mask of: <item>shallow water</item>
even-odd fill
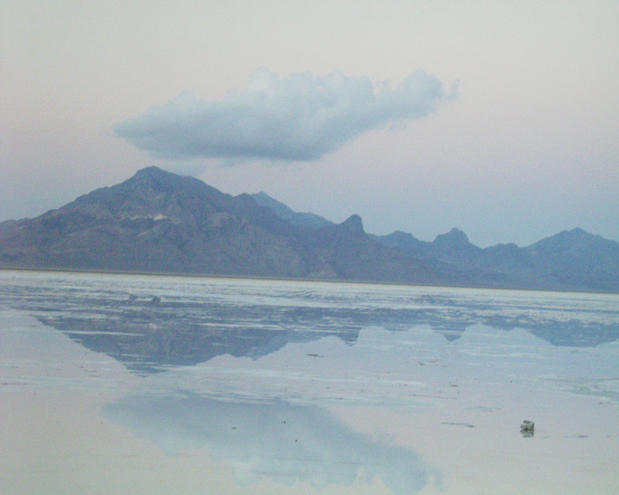
[[[0,494],[115,493],[396,493],[616,493],[618,488],[619,390],[619,295],[609,295],[308,282],[35,272],[0,271]],[[535,420],[535,435],[526,439],[518,430],[522,419]]]

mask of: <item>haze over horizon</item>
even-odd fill
[[[193,175],[228,194],[265,192],[298,211],[310,211],[339,223],[354,213],[361,215],[367,232],[383,234],[402,229],[425,241],[458,226],[480,247],[508,241],[524,246],[555,233],[577,227],[619,241],[619,62],[619,3],[610,1],[538,2],[367,1],[301,2],[138,2],[80,4],[66,0],[43,4],[28,0],[9,0],[0,7],[1,36],[0,119],[0,221],[36,215],[60,206],[96,188],[121,182],[143,167],[154,165],[177,173]]]

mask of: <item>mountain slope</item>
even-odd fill
[[[483,249],[471,244],[465,234],[457,229],[452,229],[449,233],[440,235],[432,242],[420,241],[410,234],[398,231],[386,236],[375,236],[379,242],[426,261],[434,260],[452,265],[468,275],[468,282],[473,285],[480,285],[553,290],[595,290],[613,292],[619,291],[619,243],[586,232],[579,228],[554,235],[527,247],[519,247],[514,244],[500,244]]]
[[[251,195],[258,205],[266,207],[270,209],[279,217],[301,227],[316,228],[324,227],[332,224],[333,223],[320,216],[312,213],[302,213],[296,212],[286,205],[276,200],[264,192],[261,192]]]
[[[118,185],[96,190],[59,209],[50,211],[32,220],[22,220],[0,234],[0,260],[4,265],[150,271],[164,272],[168,271],[278,275],[290,274],[307,275],[310,269],[292,246],[288,238],[292,227],[266,209],[259,208],[248,195],[234,197],[224,194],[194,178],[178,176],[153,167],[138,171],[134,177]]]
[[[525,249],[536,269],[543,272],[547,278],[553,281],[557,285],[586,287],[591,286],[601,290],[614,291],[619,290],[619,243],[588,233],[581,229],[576,228],[569,231],[564,231],[533,244]]]
[[[369,239],[363,230],[360,219],[316,229],[302,228],[279,217],[271,209],[259,206],[251,196],[244,194],[234,197],[223,193],[194,178],[179,176],[154,167],[138,171],[132,178],[120,184],[95,190],[56,210],[52,210],[36,218],[7,223],[0,230],[0,263],[4,266],[168,272],[313,278],[332,278],[431,282],[445,277],[415,261]]]
[[[410,234],[398,231],[386,236],[367,235],[357,214],[340,224],[334,224],[316,215],[297,213],[266,194],[230,196],[194,178],[176,175],[150,166],[120,184],[95,190],[62,207],[35,218],[0,223],[0,267],[17,267],[114,270],[353,280],[496,287],[579,290],[619,291],[619,243],[589,234],[580,229],[560,233],[522,249],[512,243],[482,249],[471,244],[464,232],[454,229],[430,242],[420,241]]]

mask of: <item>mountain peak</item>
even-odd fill
[[[357,214],[353,214],[340,225],[348,231],[352,233],[357,233],[364,234],[364,230],[362,221],[361,217]]]
[[[177,174],[172,173],[160,168],[156,166],[150,166],[138,170],[130,180],[133,179],[140,179],[144,178],[157,179],[177,177]]]
[[[454,227],[447,233],[438,235],[434,241],[435,244],[448,246],[465,246],[471,244],[467,236],[463,231],[459,229]]]
[[[570,230],[565,230],[549,237],[543,239],[531,245],[528,249],[536,251],[542,250],[555,251],[559,251],[585,247],[595,243],[614,244],[618,244],[614,241],[608,240],[577,227]]]
[[[138,170],[132,177],[125,181],[125,184],[142,184],[153,183],[158,184],[164,182],[183,180],[186,177],[179,176],[155,166],[150,166]]]
[[[156,174],[165,172],[164,170],[159,167],[155,166],[148,166],[138,170],[135,175]]]
[[[567,237],[575,240],[578,239],[582,240],[595,238],[596,236],[578,227],[577,227],[568,231],[564,231],[559,234],[563,234]]]
[[[118,186],[134,192],[151,189],[156,191],[174,194],[188,194],[190,190],[192,194],[201,194],[206,192],[217,197],[224,196],[220,191],[206,184],[202,181],[194,177],[176,174],[160,168],[156,166],[149,166],[139,170],[130,178]]]

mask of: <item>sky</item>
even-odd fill
[[[338,223],[358,213],[367,232],[383,234],[402,229],[425,241],[458,226],[480,247],[509,242],[524,246],[561,231],[577,227],[619,241],[619,1],[400,1],[338,0],[310,2],[300,1],[66,1],[5,0],[0,6],[0,220],[31,217],[60,206],[96,188],[119,183],[150,164],[198,178],[228,194],[265,192],[296,210],[314,212]]]

